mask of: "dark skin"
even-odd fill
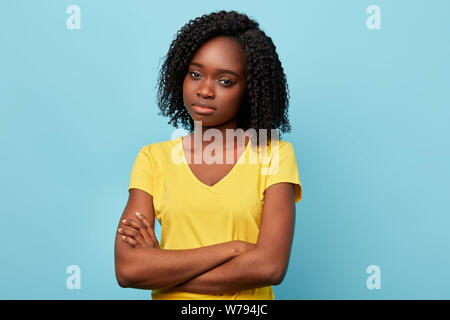
[[[190,292],[209,294],[220,294],[241,291],[281,283],[287,269],[292,243],[295,219],[294,185],[284,182],[275,184],[266,189],[257,244],[252,244],[250,249],[226,262],[172,288]],[[212,39],[199,48],[191,62],[183,84],[183,97],[186,108],[194,121],[202,121],[202,129],[215,128],[221,131],[224,137],[223,150],[233,150],[236,162],[246,146],[234,147],[234,141],[225,141],[225,129],[237,129],[237,116],[245,89],[245,56],[243,50],[236,41],[228,37],[221,36]],[[153,230],[153,224],[149,222],[144,214],[135,219],[129,218],[123,222],[119,232],[123,235],[122,239],[132,247],[147,247],[160,248]],[[222,164],[190,164],[191,170],[200,181],[211,186],[217,183],[230,171],[234,164],[225,164],[224,160]],[[216,107],[212,114],[200,115],[193,110],[192,105],[199,103]],[[202,140],[202,149],[188,148],[186,139],[192,139],[192,134],[182,138],[185,154],[200,152],[211,142]],[[236,73],[223,73],[222,68]],[[250,141],[245,136],[245,144]],[[150,219],[154,222],[154,215]]]
[[[246,86],[245,54],[241,47],[234,39],[227,37],[216,37],[199,48],[191,62],[183,83],[183,98],[186,109],[194,121],[200,121],[194,132],[202,134],[202,132],[212,128],[220,131],[223,138],[222,163],[216,164],[195,163],[191,162],[190,167],[195,176],[202,182],[210,186],[215,184],[227,175],[239,158],[249,140],[246,136],[245,145],[239,145],[233,141],[226,141],[226,130],[237,130],[237,116]],[[206,146],[211,143],[202,139],[203,146],[197,146],[193,141],[193,133],[182,139],[185,153],[190,155],[190,159],[194,159],[195,154],[202,154]],[[208,115],[197,113],[192,106],[199,104],[215,107],[214,113]],[[226,163],[226,152],[233,153],[233,163]],[[215,137],[211,140],[215,143]]]
[[[191,117],[195,121],[201,121],[203,130],[214,128],[221,131],[223,137],[225,137],[226,129],[237,130],[237,121],[236,119],[246,86],[245,54],[239,44],[231,38],[227,37],[216,37],[209,41],[199,48],[191,62],[183,83],[183,100],[186,108]],[[200,114],[195,112],[191,106],[196,104],[204,104],[216,108],[214,113],[206,115]],[[204,146],[208,144],[208,141],[204,141]]]

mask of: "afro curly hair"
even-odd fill
[[[194,129],[194,122],[185,107],[183,101],[183,82],[188,70],[189,65],[197,50],[206,42],[215,36],[228,36],[238,41],[245,53],[246,73],[246,88],[237,117],[237,126],[245,131],[251,128],[258,132],[266,128],[266,138],[272,139],[271,131],[275,129],[279,138],[280,132],[290,132],[291,129],[288,118],[289,91],[287,85],[286,77],[274,45],[272,39],[263,32],[256,21],[251,19],[247,15],[233,11],[226,11],[222,10],[192,19],[178,31],[169,48],[158,76],[158,94],[157,101],[160,111],[159,115],[170,117],[169,125],[177,127],[180,122],[185,129],[192,133]],[[256,136],[256,144],[261,144],[260,140]]]

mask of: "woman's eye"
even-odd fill
[[[221,81],[225,81],[224,85],[225,84],[226,86],[230,86],[234,83],[230,80],[226,79],[222,79]]]
[[[224,85],[228,87],[234,84],[234,82],[230,80],[226,79],[222,79],[219,81],[223,81]],[[197,72],[193,71],[194,72],[189,72],[189,74],[195,78],[197,78],[197,80],[200,76],[201,75]]]

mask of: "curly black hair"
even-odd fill
[[[291,129],[288,118],[289,91],[287,85],[286,77],[274,45],[272,39],[259,28],[259,23],[244,14],[233,11],[226,11],[222,10],[198,17],[184,25],[177,33],[171,44],[158,76],[158,106],[161,111],[158,115],[169,116],[170,120],[168,123],[176,127],[181,121],[182,127],[192,133],[194,129],[194,122],[184,106],[183,97],[183,82],[190,63],[196,52],[205,42],[216,36],[228,36],[238,41],[242,47],[245,53],[247,84],[237,118],[237,127],[246,130],[253,127],[258,133],[262,129],[267,129],[267,138],[271,140],[271,129],[276,129],[277,135],[281,136],[280,132],[290,132]],[[261,141],[256,136],[256,145]]]

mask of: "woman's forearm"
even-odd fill
[[[180,250],[170,250],[155,248],[138,248],[126,250],[122,250],[120,256],[116,258],[116,272],[119,283],[122,287],[129,287],[141,289],[160,289],[174,286],[205,272],[235,257],[242,252],[236,241],[229,241],[229,242],[192,249]]]
[[[225,263],[174,287],[174,289],[195,293],[214,294],[223,294],[237,292],[276,284],[273,271],[270,262],[264,257],[264,253],[257,249],[246,252],[232,259]]]

